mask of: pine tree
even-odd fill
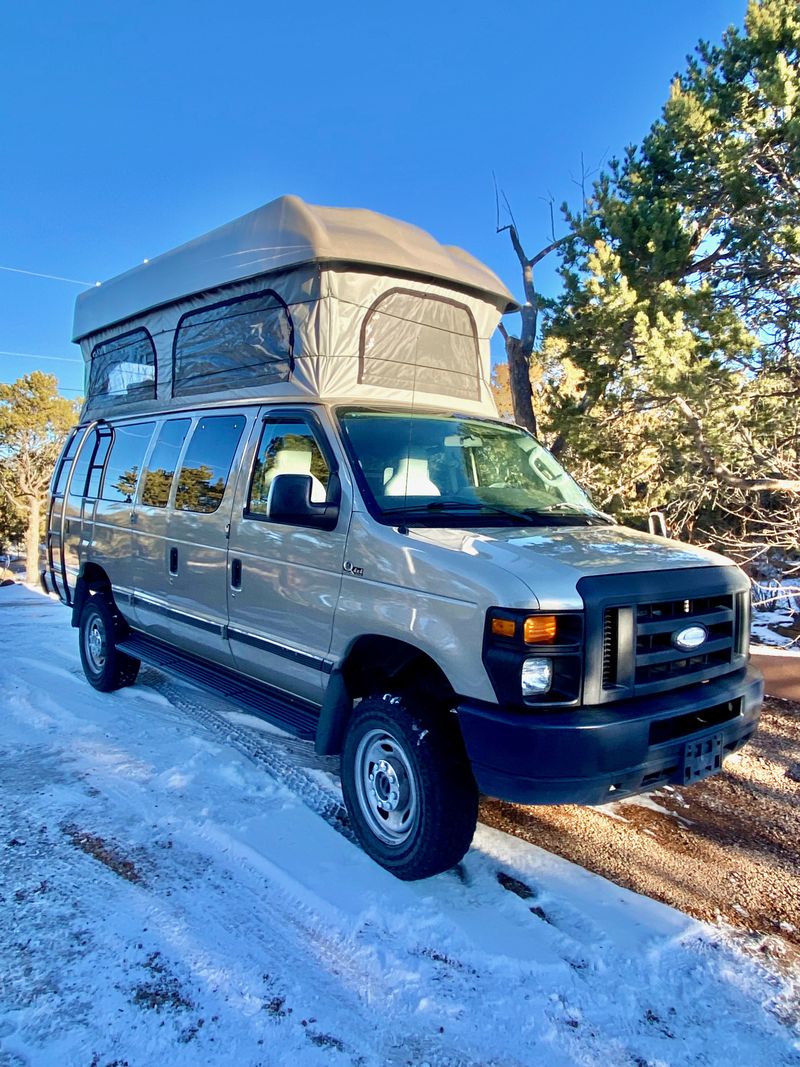
[[[25,522],[26,576],[29,582],[36,582],[39,570],[39,548],[43,508],[51,475],[69,427],[77,423],[77,405],[59,396],[56,377],[36,371],[10,384],[0,384],[0,461],[2,468],[0,479],[0,505],[6,517],[4,523]]]
[[[796,548],[800,485],[800,6],[794,0],[750,0],[742,31],[731,27],[717,46],[702,42],[674,82],[661,116],[640,146],[629,147],[596,181],[589,202],[576,213],[565,212],[570,238],[560,242],[562,293],[546,314],[538,358],[540,366],[562,365],[561,374],[550,374],[539,404],[540,426],[556,452],[565,452],[601,500],[625,514],[655,506],[668,508],[678,531],[718,540],[745,558],[769,539],[790,554]]]

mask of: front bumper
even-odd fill
[[[663,694],[592,707],[555,709],[507,710],[499,706],[468,701],[460,703],[457,710],[463,738],[479,790],[488,795],[523,804],[598,804],[651,789],[670,782],[686,784],[687,747],[707,740],[720,748],[723,757],[738,749],[754,732],[763,699],[763,678],[757,669],[749,667],[734,674]]]

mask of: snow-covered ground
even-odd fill
[[[314,759],[310,746],[284,738],[229,706],[147,669],[132,689],[109,695],[96,694],[83,679],[67,610],[43,596],[18,586],[0,589],[0,700],[0,1067],[28,1064],[63,1067],[297,1064],[422,1065],[558,1065],[798,1064],[800,1053],[790,982],[739,951],[732,935],[623,889],[519,840],[481,826],[461,868],[422,883],[402,884],[368,860],[350,838],[332,762]]]
[[[796,655],[800,655],[800,642],[784,633],[779,632],[777,627],[790,628],[800,612],[800,583],[785,580],[774,579],[769,581],[753,583],[753,595],[752,636],[762,646],[770,646],[783,649]],[[765,651],[760,647],[759,652]]]

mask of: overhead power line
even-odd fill
[[[89,287],[101,285],[99,282],[91,282],[58,276],[47,273],[37,272],[24,269],[0,265],[0,270],[8,272],[19,273],[24,275],[36,277]]]
[[[67,357],[60,357],[11,351],[0,350],[0,356],[6,356],[51,361],[58,361],[78,364],[82,364],[84,360]]]

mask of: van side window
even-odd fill
[[[133,503],[145,453],[154,429],[155,423],[151,421],[145,423],[121,425],[114,428],[113,440],[103,482],[102,499],[116,502]]]
[[[98,498],[105,464],[113,438],[113,434],[109,427],[105,425],[95,431],[97,438],[93,453],[93,457],[86,488],[86,497],[93,500]]]
[[[88,371],[87,394],[87,406],[95,406],[94,401],[130,401],[152,399],[156,397],[156,357],[154,344],[149,331],[144,328],[139,328],[96,345],[92,351]]]
[[[85,497],[96,498],[100,483],[104,464],[112,438],[112,433],[107,426],[102,433],[95,426],[87,435],[76,463],[69,493],[70,497],[78,499]]]
[[[156,444],[150,457],[144,480],[141,500],[143,504],[162,508],[167,506],[181,448],[191,425],[191,418],[169,420],[163,424]]]
[[[481,361],[476,322],[468,306],[448,298],[394,287],[380,296],[366,314],[361,329],[359,359],[359,382],[388,388],[419,389],[429,392],[476,400],[480,397]]]
[[[173,396],[200,394],[213,390],[266,384],[288,380],[293,364],[293,326],[288,307],[278,294],[270,289],[259,293],[248,294],[217,304],[202,307],[184,314],[178,323],[173,344]]]
[[[178,480],[175,502],[176,509],[201,513],[211,513],[216,511],[222,501],[232,462],[246,422],[245,416],[214,416],[199,419],[188,446]]]
[[[277,474],[306,474],[312,477],[311,499],[313,503],[325,503],[330,475],[330,469],[308,424],[300,419],[292,421],[265,422],[249,491],[246,514],[266,517],[270,486]]]

